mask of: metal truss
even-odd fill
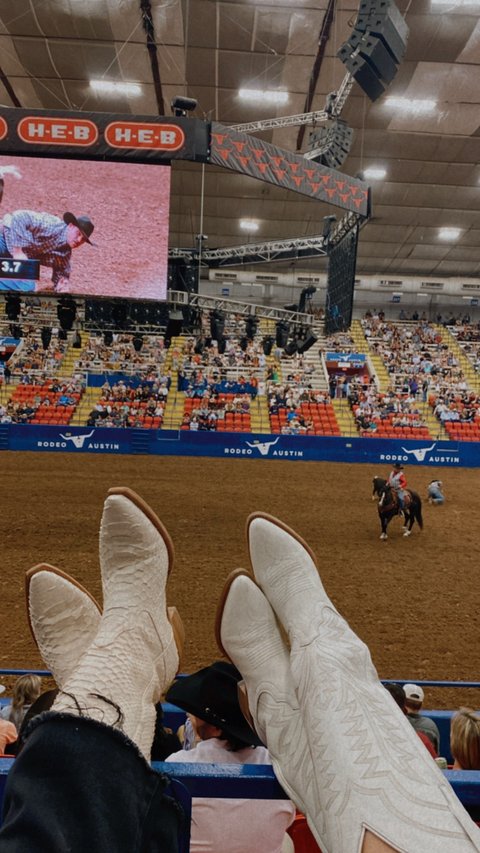
[[[196,293],[188,293],[180,291],[168,291],[168,303],[178,308],[185,307],[208,311],[216,310],[231,313],[245,317],[249,316],[277,321],[281,321],[303,327],[309,327],[313,326],[314,319],[313,315],[289,310],[243,302],[225,298],[201,295]]]
[[[329,101],[327,105],[323,110],[295,115],[262,120],[241,124],[228,126],[233,130],[249,133],[259,132],[264,130],[280,128],[292,126],[298,126],[317,123],[326,121],[330,119],[339,117],[354,83],[354,78],[348,73],[343,80],[337,92],[329,96]]]
[[[367,223],[369,218],[360,216],[353,212],[348,212],[342,219],[333,226],[329,238],[329,250],[335,246],[352,230],[357,226],[361,228]]]
[[[210,268],[229,267],[320,256],[327,256],[330,249],[340,241],[348,232],[358,225],[362,227],[369,220],[353,212],[348,212],[341,220],[334,225],[328,238],[320,235],[259,243],[250,243],[237,246],[205,250],[202,254],[202,263]],[[193,249],[174,249],[169,251],[169,258],[183,258],[188,261],[198,260],[198,253]]]
[[[306,238],[295,238],[257,243],[250,243],[232,247],[207,250],[202,254],[202,260],[210,267],[215,267],[264,263],[294,258],[315,256],[328,254],[324,238],[320,235]]]
[[[320,235],[307,238],[293,238],[286,240],[265,242],[256,244],[252,243],[229,247],[207,250],[202,253],[202,265],[211,268],[227,267],[262,263],[319,256],[325,256],[327,252],[325,239]],[[198,253],[191,249],[175,249],[169,251],[169,258],[181,258],[191,262],[198,260]]]

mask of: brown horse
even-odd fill
[[[380,490],[380,495],[378,503],[378,511],[382,530],[380,539],[387,540],[387,527],[392,518],[402,512],[398,501],[398,497],[395,491],[386,483]],[[422,506],[422,502],[420,496],[415,492],[411,490],[405,490],[405,498],[403,510],[404,520],[404,536],[407,537],[411,535],[411,531],[414,523],[416,520],[421,530],[423,529]]]

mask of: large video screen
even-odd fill
[[[104,296],[137,299],[165,300],[167,289],[169,207],[170,197],[170,167],[166,165],[0,156],[0,194],[3,187],[0,205],[0,292],[66,293],[84,296]]]

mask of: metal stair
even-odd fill
[[[349,437],[358,437],[358,432],[356,423],[351,409],[348,400],[335,398],[330,401],[333,407],[338,425],[342,436]]]
[[[8,425],[0,424],[0,450],[9,450],[9,429]]]
[[[183,420],[184,411],[185,395],[183,391],[172,390],[173,379],[167,399],[161,429],[172,430],[179,429]]]
[[[480,394],[480,379],[479,375],[475,370],[473,365],[469,360],[456,338],[449,329],[442,326],[437,326],[439,333],[442,337],[442,342],[446,343],[457,359],[460,367],[465,377],[465,380],[469,386],[476,394]],[[448,335],[448,339],[445,338],[445,331]]]
[[[257,398],[252,399],[250,411],[251,423],[251,431],[254,433],[267,434],[271,433],[270,421],[268,407],[267,398],[263,395],[257,395]]]
[[[389,374],[386,368],[382,358],[371,350],[368,340],[365,335],[359,319],[353,321],[350,331],[355,343],[355,350],[359,353],[365,354],[368,358],[371,364],[376,380],[377,387],[379,391],[385,391],[391,383]]]
[[[132,429],[131,434],[131,445],[132,453],[137,454],[149,454],[150,450],[150,433],[153,431],[146,429]]]

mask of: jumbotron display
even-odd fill
[[[160,300],[166,300],[167,284],[170,183],[170,169],[168,165],[7,156],[1,155],[0,163],[0,292],[44,293]]]
[[[352,317],[358,235],[359,229],[357,225],[343,237],[331,251],[329,255],[324,331],[327,336],[336,332],[345,331],[350,328]]]

